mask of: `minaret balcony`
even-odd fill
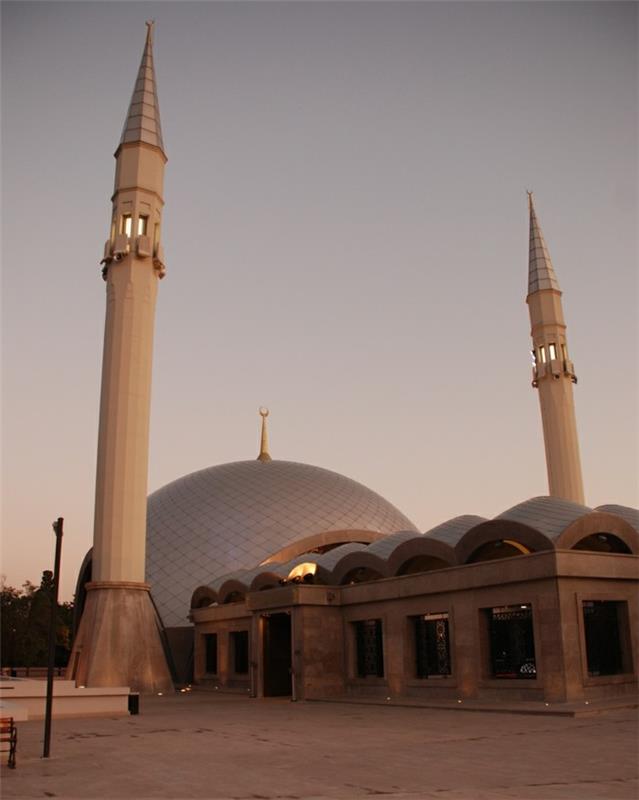
[[[152,254],[152,249],[150,240],[148,236],[144,235],[139,235],[136,240],[135,246],[136,252],[138,257],[143,258],[149,258]]]
[[[563,363],[563,370],[564,374],[571,378],[572,382],[576,384],[578,381],[576,374],[575,376],[574,366],[573,362],[567,359]]]
[[[550,372],[554,379],[558,379],[562,375],[563,369],[563,365],[559,359],[551,359],[549,366]]]
[[[128,237],[124,234],[117,234],[114,238],[113,242],[106,240],[104,248],[104,256],[100,263],[103,265],[102,274],[103,279],[106,280],[107,276],[108,268],[112,261],[120,261],[130,252],[130,246]]]
[[[129,253],[130,249],[130,245],[129,238],[124,234],[117,234],[114,239],[112,251],[113,260],[119,261]]]
[[[158,273],[158,277],[161,279],[165,277],[166,271],[166,267],[164,263],[164,254],[162,245],[158,244],[155,249],[153,261],[154,268]]]
[[[534,379],[538,380],[544,378],[547,372],[547,367],[545,363],[539,363],[533,367],[533,375]]]

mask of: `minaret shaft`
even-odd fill
[[[573,385],[576,381],[573,364],[569,356],[560,290],[530,196],[530,236],[529,291],[527,302],[529,309],[533,347],[533,387],[538,388],[544,438],[549,490],[550,495],[585,504],[573,392]]]
[[[153,333],[158,278],[152,264],[130,256],[114,268],[108,270],[107,295],[96,488],[93,564],[94,581],[144,581],[145,561],[146,512]]]

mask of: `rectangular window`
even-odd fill
[[[627,610],[626,602],[610,601],[583,601],[583,612],[588,672],[591,677],[620,674],[624,673],[624,657],[627,653],[629,638]]]
[[[154,233],[153,246],[154,254],[157,253],[157,248],[159,243],[160,233],[160,224],[155,222],[154,229]]]
[[[231,655],[234,674],[248,674],[249,659],[248,656],[249,646],[248,631],[235,631],[230,633],[231,649]]]
[[[138,219],[138,224],[137,235],[139,236],[147,234],[148,216],[140,215]]]
[[[557,354],[556,347],[555,343],[550,343],[549,346],[549,357],[551,361],[556,359],[557,358]]]
[[[121,233],[130,238],[132,231],[132,217],[129,213],[122,216],[121,223]]]
[[[414,618],[414,626],[416,657],[416,673],[418,678],[426,678],[436,676],[447,676],[451,674],[450,659],[449,631],[448,614],[443,613],[425,615]]]
[[[204,634],[205,652],[205,669],[206,673],[217,674],[218,670],[217,661],[217,634]]]
[[[357,671],[359,677],[373,676],[384,677],[382,620],[376,619],[354,622],[356,635]]]
[[[491,676],[495,678],[522,679],[536,679],[536,669],[533,628],[532,608],[530,604],[518,605],[492,608],[486,610],[489,631]]]
[[[546,353],[545,346],[541,345],[539,349],[541,363],[546,363]]]
[[[567,348],[565,343],[561,343],[562,357],[565,362],[568,358],[567,352]]]

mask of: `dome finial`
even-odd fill
[[[267,462],[272,460],[269,452],[268,433],[266,419],[269,414],[269,409],[264,407],[259,407],[259,413],[262,418],[260,452],[257,458],[258,461]]]

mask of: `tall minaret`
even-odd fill
[[[92,580],[87,586],[87,599],[70,664],[75,681],[86,686],[128,685],[139,691],[155,691],[170,688],[171,680],[160,636],[158,620],[145,581],[145,548],[151,378],[155,307],[158,282],[165,273],[160,237],[163,202],[163,178],[166,159],[162,139],[152,53],[153,23],[149,22],[144,50],[120,143],[115,153],[116,165],[110,235],[105,246],[102,275],[106,283],[106,307],[96,484]]]
[[[533,387],[538,388],[542,420],[550,495],[583,504],[584,496],[572,385],[577,382],[572,362],[569,358],[560,289],[535,211],[532,194],[528,192],[530,220],[528,304],[531,323],[531,334],[533,342]]]

